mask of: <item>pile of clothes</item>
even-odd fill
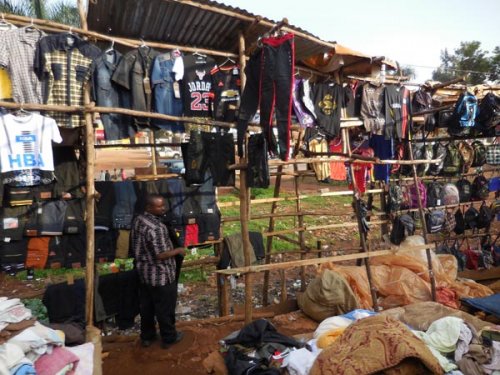
[[[93,374],[93,364],[94,346],[91,342],[71,347],[65,346],[65,334],[60,330],[55,330],[45,326],[33,319],[32,312],[17,298],[9,299],[5,297],[0,297],[0,374],[23,375],[37,374],[42,375],[64,374],[89,375]]]
[[[312,375],[349,374],[428,374],[469,375],[500,374],[500,326],[494,326],[462,311],[453,309],[434,302],[422,302],[377,313],[368,310],[356,309],[342,315],[330,316],[322,321],[312,335],[301,335],[299,339],[281,334],[269,321],[261,319],[251,323],[221,340],[221,353],[226,367],[223,372],[215,370],[215,374]]]

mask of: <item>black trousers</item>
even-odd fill
[[[288,160],[288,156],[290,141],[290,130],[294,73],[294,43],[293,34],[288,34],[276,38],[272,37],[262,39],[263,47],[262,51],[263,55],[261,79],[260,116],[260,123],[268,142],[269,151],[275,154],[279,154],[280,159],[285,161]],[[278,151],[272,128],[273,112],[276,109],[276,120],[278,131]]]
[[[249,137],[248,146],[248,158],[247,181],[248,187],[263,188],[269,187],[270,179],[268,163],[267,144],[265,136],[262,134],[254,134]]]
[[[228,166],[235,163],[235,159],[234,142],[232,134],[228,133],[227,134],[203,132],[191,132],[189,143],[182,146],[183,157],[185,168],[185,179],[187,184],[201,184],[205,182],[205,171],[209,168],[213,179],[214,186],[234,186],[235,180],[235,172],[228,170]]]
[[[243,157],[243,143],[248,124],[260,105],[260,124],[268,143],[269,151],[280,156],[281,160],[287,160],[290,141],[290,129],[295,58],[293,34],[287,34],[281,37],[262,38],[262,48],[256,53],[251,56],[245,71],[247,78],[246,85],[242,97],[237,127],[238,133],[238,155]],[[276,110],[276,119],[278,131],[278,142],[272,130],[273,115]]]
[[[172,283],[164,286],[153,286],[141,284],[139,289],[140,299],[141,332],[140,336],[142,340],[153,340],[156,336],[155,317],[158,324],[162,342],[167,343],[171,343],[176,339],[175,318],[175,312],[177,297],[177,283]]]

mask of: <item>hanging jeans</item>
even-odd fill
[[[260,124],[268,141],[269,151],[280,156],[281,160],[287,161],[290,141],[290,126],[291,118],[295,55],[294,50],[294,37],[292,33],[279,37],[263,38],[260,53],[252,55],[245,71],[247,75],[247,82],[243,93],[238,124],[238,151],[241,157],[244,137],[248,123],[255,113],[260,105]],[[276,119],[278,131],[278,141],[277,143],[272,128],[273,114],[276,109]]]

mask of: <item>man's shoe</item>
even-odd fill
[[[141,346],[145,348],[150,347],[152,344],[157,338],[157,336],[154,337],[150,339],[141,339]]]
[[[162,346],[163,349],[167,349],[171,346],[179,342],[183,339],[185,333],[178,331],[176,335],[176,339],[170,342],[163,342],[161,346]]]
[[[153,342],[153,340],[141,340],[141,346],[145,348],[147,348],[151,346]]]

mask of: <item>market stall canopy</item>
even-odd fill
[[[237,54],[238,50],[238,31],[242,31],[245,37],[247,47],[252,46],[258,38],[271,29],[277,22],[271,20],[264,17],[255,15],[244,10],[208,0],[94,0],[89,3],[88,21],[90,29],[106,34],[136,39],[141,38],[147,41],[166,42],[178,45],[222,51]],[[304,30],[292,25],[286,25],[281,29],[295,33],[295,42],[296,61],[301,62],[310,57],[317,56],[321,59],[326,54],[335,51],[336,59],[334,63],[339,64],[341,55],[345,64],[360,60],[370,63],[370,57],[333,42],[324,41]]]
[[[332,49],[325,54],[308,57],[303,61],[306,66],[324,73],[331,73],[342,68],[344,74],[371,74],[373,65],[387,64],[388,69],[397,69],[397,64],[396,63],[383,57],[372,57],[366,54],[359,52],[337,43],[335,43]]]

